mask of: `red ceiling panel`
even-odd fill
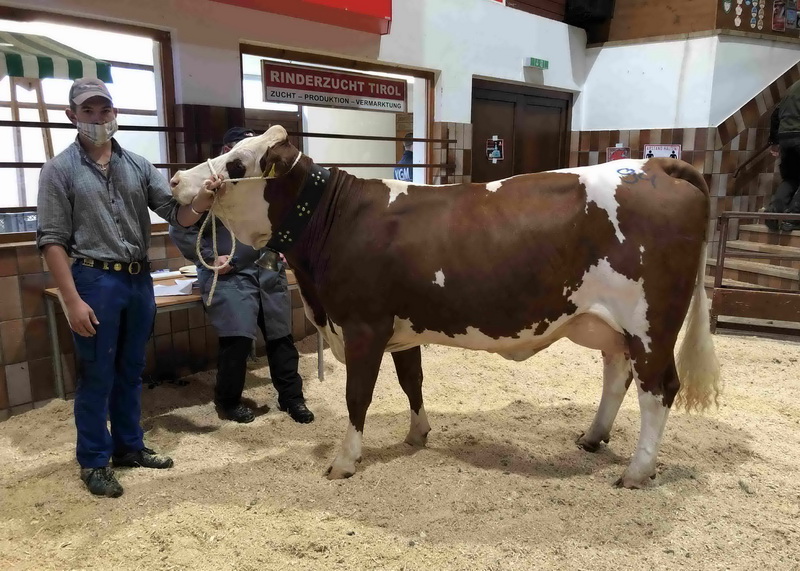
[[[378,34],[388,34],[391,18],[392,0],[214,0],[214,1],[262,11],[280,14],[297,18]]]

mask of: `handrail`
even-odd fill
[[[741,170],[743,169],[758,158],[762,156],[764,152],[772,146],[770,143],[766,143],[762,148],[740,165],[736,169],[733,174],[733,178],[736,178]]]
[[[728,228],[730,220],[737,219],[756,219],[760,221],[767,219],[772,219],[780,221],[789,220],[800,222],[800,214],[756,212],[730,211],[721,213],[718,217],[719,242],[717,252],[714,280],[714,289],[721,288],[723,279],[724,263],[726,255],[731,258],[741,258],[762,259],[766,258],[778,260],[800,260],[800,256],[789,254],[765,254],[758,252],[726,253],[726,249],[728,237]]]

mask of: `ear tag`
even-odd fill
[[[269,178],[273,178],[276,176],[275,173],[275,165],[273,164],[267,176]]]

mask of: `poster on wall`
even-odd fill
[[[786,28],[786,0],[774,0],[773,5],[772,26],[772,30],[783,32]]]
[[[631,157],[631,151],[630,147],[606,147],[606,162],[608,162],[616,160],[627,159]]]
[[[646,144],[643,149],[643,158],[666,157],[680,159],[681,157],[681,144]]]
[[[786,29],[796,29],[797,25],[797,0],[786,0],[786,21],[785,25]]]
[[[407,85],[405,81],[350,72],[338,71],[288,64],[280,64],[264,60],[262,67],[263,95],[264,101],[316,106],[363,109],[375,111],[396,112],[406,112],[406,103]]]
[[[504,159],[504,140],[499,138],[498,136],[494,136],[490,139],[487,139],[486,146],[486,153],[487,159],[491,161],[494,164]]]

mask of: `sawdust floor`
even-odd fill
[[[609,445],[594,455],[579,450],[572,441],[590,424],[601,392],[601,356],[563,341],[521,364],[483,353],[438,347],[423,348],[427,408],[433,428],[427,449],[415,450],[402,443],[408,424],[407,402],[395,378],[390,357],[385,359],[367,420],[363,462],[352,479],[332,482],[322,477],[345,432],[344,369],[327,351],[327,381],[317,381],[313,337],[300,343],[308,403],[317,415],[317,422],[302,427],[277,410],[264,360],[254,363],[246,397],[271,408],[248,426],[220,421],[211,404],[212,373],[194,374],[186,386],[165,385],[144,391],[146,442],[176,459],[171,471],[119,470],[125,494],[117,500],[92,497],[78,480],[71,404],[59,401],[0,423],[0,568],[5,569],[471,569],[800,569],[800,344],[748,337],[716,336],[716,344],[727,386],[720,410],[705,416],[672,413],[661,451],[658,477],[646,491],[615,490],[612,486],[634,449],[640,419],[634,390],[627,395]]]

